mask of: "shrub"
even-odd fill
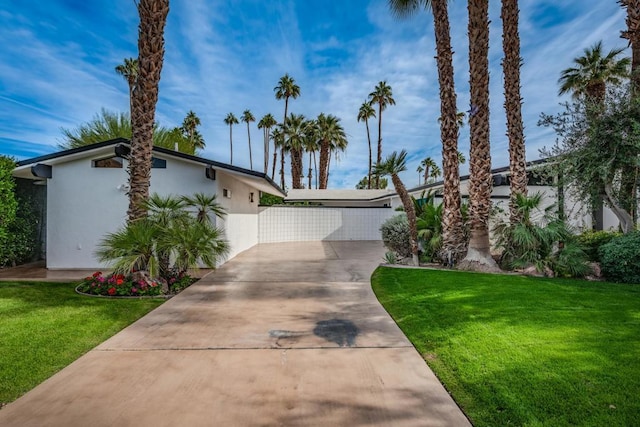
[[[389,249],[395,252],[402,257],[411,257],[411,251],[409,227],[407,218],[405,214],[401,214],[388,219],[382,225],[380,229],[384,245]]]
[[[638,261],[640,258],[640,232],[636,231],[614,238],[610,242],[601,246],[599,254],[601,262],[602,273],[607,279],[615,282],[640,284],[640,264]]]
[[[600,262],[599,251],[600,247],[609,242],[614,238],[622,234],[618,232],[608,231],[594,231],[588,230],[577,236],[578,243],[582,246],[590,261],[596,262]]]

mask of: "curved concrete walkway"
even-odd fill
[[[377,300],[370,288],[369,277],[385,252],[380,242],[306,242],[259,245],[245,252],[104,343],[0,411],[0,426],[353,426],[460,426],[471,425]]]

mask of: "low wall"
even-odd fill
[[[261,208],[259,215],[258,236],[259,243],[295,241],[342,240],[381,240],[380,227],[385,220],[397,214],[393,209],[386,207],[369,207],[365,208],[331,207],[290,206]]]

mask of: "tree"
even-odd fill
[[[305,142],[307,135],[308,122],[302,114],[298,115],[291,113],[286,119],[286,123],[284,135],[285,141],[285,148],[289,151],[291,159],[291,169],[292,189],[298,189],[302,188],[302,156],[305,146]]]
[[[203,149],[205,145],[204,139],[197,129],[197,128],[201,123],[200,119],[194,112],[190,110],[183,121],[182,125],[180,129],[186,137],[192,147],[193,152],[194,154],[196,149]]]
[[[138,42],[138,77],[133,93],[131,116],[132,128],[131,151],[129,159],[129,198],[128,219],[130,223],[139,219],[146,217],[147,214],[141,203],[149,197],[151,161],[152,157],[154,120],[156,105],[158,97],[158,89],[164,57],[164,30],[169,9],[169,0],[138,0],[137,7],[140,18]]]
[[[395,101],[392,95],[392,88],[384,81],[380,81],[373,91],[369,95],[369,102],[371,105],[378,104],[378,136],[377,159],[376,163],[380,163],[382,159],[382,137],[381,133],[382,125],[382,111],[384,111],[388,105],[395,105]],[[380,185],[378,180],[376,183],[376,189]]]
[[[428,158],[423,159],[420,164],[424,169],[424,181],[426,185],[428,179],[431,175],[430,174],[431,169],[437,166],[436,162],[430,157],[426,157]]]
[[[286,120],[288,112],[288,104],[289,98],[297,99],[300,95],[300,87],[296,84],[294,79],[287,74],[280,78],[278,85],[274,88],[276,100],[285,99],[285,106],[282,126],[286,127]],[[281,186],[284,190],[285,185],[284,178],[284,153],[281,153]],[[282,130],[286,132],[286,129]]]
[[[282,130],[282,125],[280,124],[271,131],[271,138],[274,143],[274,156],[272,170],[272,180],[274,176],[277,160],[277,149],[280,148],[282,153],[285,143],[284,138],[284,134]],[[282,155],[282,162],[284,158]],[[284,187],[280,187],[283,189],[284,191]],[[283,165],[281,168],[283,169]]]
[[[629,73],[628,69],[630,62],[630,58],[617,58],[625,49],[619,48],[610,50],[608,54],[604,55],[601,40],[590,48],[584,49],[584,55],[574,59],[575,66],[563,70],[559,82],[560,86],[559,94],[571,93],[574,98],[585,96],[598,105],[603,103],[606,93],[607,84],[620,84],[624,78],[628,77]]]
[[[314,176],[313,171],[315,168],[315,188],[318,189],[318,181],[317,170],[316,153],[319,149],[319,147],[316,136],[318,131],[317,126],[317,122],[314,120],[308,120],[306,127],[307,134],[304,140],[304,149],[309,155],[308,182],[308,187],[306,188],[312,189],[312,177]],[[313,162],[313,169],[312,166],[312,160]]]
[[[415,0],[389,0],[389,4],[392,11],[397,17],[405,17],[416,13],[420,8],[431,9],[434,20],[436,47],[436,59],[440,92],[441,111],[440,118],[444,182],[443,194],[442,237],[443,241],[441,259],[448,264],[453,264],[464,254],[466,246],[461,208],[460,186],[458,156],[458,136],[459,132],[454,75],[447,1]]]
[[[233,165],[233,152],[232,133],[232,126],[239,123],[238,119],[236,117],[233,113],[228,113],[224,120],[225,124],[229,125],[230,131],[230,164]]]
[[[407,154],[406,150],[402,150],[399,154],[395,151],[387,157],[385,161],[376,165],[375,170],[378,176],[390,175],[395,189],[402,202],[407,218],[409,224],[411,252],[414,265],[419,265],[419,260],[418,256],[419,252],[416,219],[416,214],[414,204],[399,176],[400,173],[406,170],[406,160]]]
[[[18,205],[15,193],[15,181],[12,175],[13,170],[16,164],[12,158],[0,155],[0,200],[3,200],[0,204],[0,267],[4,266],[9,261],[5,258],[10,258],[8,249],[10,240],[10,227],[13,223],[16,217]]]
[[[441,174],[442,173],[440,168],[438,165],[434,165],[432,168],[430,173],[429,176],[432,180],[432,181],[436,181],[437,179]]]
[[[421,184],[422,174],[424,171],[424,166],[423,168],[420,164],[415,171],[418,172],[419,181],[418,182],[418,186],[422,185]],[[425,185],[426,183],[426,178],[425,180]]]
[[[527,187],[526,154],[522,116],[522,101],[520,89],[520,69],[522,61],[520,56],[519,15],[518,0],[502,0],[501,18],[503,23],[503,33],[502,37],[504,57],[502,64],[504,77],[504,92],[505,100],[504,105],[507,124],[507,135],[509,140],[510,200],[509,207],[511,224],[517,224],[522,218],[522,212],[516,204],[516,195],[526,196],[528,192]]]
[[[367,188],[371,188],[372,159],[372,150],[370,134],[368,122],[369,118],[375,118],[376,116],[375,110],[369,101],[364,101],[359,110],[357,118],[358,122],[364,121],[366,127],[368,143],[369,154],[368,175],[368,183]]]
[[[226,214],[226,210],[217,200],[217,194],[207,194],[200,192],[195,194],[192,196],[182,196],[180,200],[187,207],[195,208],[197,212],[196,217],[197,221],[201,223],[206,223],[213,224],[210,215],[211,213],[222,220]]]
[[[555,173],[563,187],[569,186],[579,200],[593,208],[604,201],[611,209],[618,219],[623,232],[627,233],[633,230],[635,226],[632,215],[628,207],[632,196],[625,188],[624,181],[620,179],[628,171],[633,170],[637,166],[640,153],[640,99],[632,96],[629,89],[611,88],[601,106],[596,106],[587,98],[579,98],[572,104],[564,104],[565,110],[555,116],[542,115],[539,125],[552,127],[560,138],[551,149],[544,149],[540,153],[554,158]],[[592,108],[598,109],[598,114],[593,114]],[[637,184],[637,176],[633,182]]]
[[[277,122],[271,113],[264,115],[258,123],[258,128],[263,130],[264,144],[264,173],[267,174],[269,165],[269,145],[271,128],[277,124]],[[277,157],[277,151],[274,142],[274,171]],[[274,178],[273,173],[271,178]]]
[[[243,113],[240,120],[246,123],[247,127],[248,139],[249,153],[250,159],[250,169],[253,170],[252,159],[251,139],[250,138],[250,128],[249,126],[250,122],[255,122],[255,118],[251,112],[251,111],[247,109]]]
[[[342,126],[340,123],[340,119],[333,115],[321,113],[317,118],[316,123],[317,127],[316,136],[319,147],[320,145],[319,174],[319,189],[326,189],[328,185],[329,169],[329,165],[331,153],[338,147],[344,147],[347,142],[346,135]]]
[[[356,185],[355,188],[359,190],[368,189],[369,178],[370,177],[366,176],[360,180]],[[379,180],[380,184],[380,188],[378,189],[386,189],[388,186],[388,182],[387,178],[382,178],[382,176]],[[373,170],[372,171],[372,179],[375,179],[375,174]]]
[[[469,43],[470,100],[471,106],[469,116],[470,138],[470,167],[469,190],[470,220],[470,238],[466,256],[458,266],[463,269],[476,270],[500,270],[492,257],[489,236],[489,216],[491,209],[492,180],[489,129],[489,33],[488,0],[468,1],[469,21],[468,25]]]
[[[139,71],[138,63],[138,59],[130,58],[125,58],[123,64],[118,64],[115,68],[116,73],[122,76],[126,80],[128,84],[130,105],[130,114],[133,109],[133,93],[137,82]]]

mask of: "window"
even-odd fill
[[[93,167],[98,168],[123,168],[123,157],[113,156],[112,157],[101,159],[95,160],[91,163],[93,163]]]
[[[153,157],[152,158],[152,166],[150,167],[155,168],[166,169],[167,166],[165,165],[167,164],[166,160]]]

